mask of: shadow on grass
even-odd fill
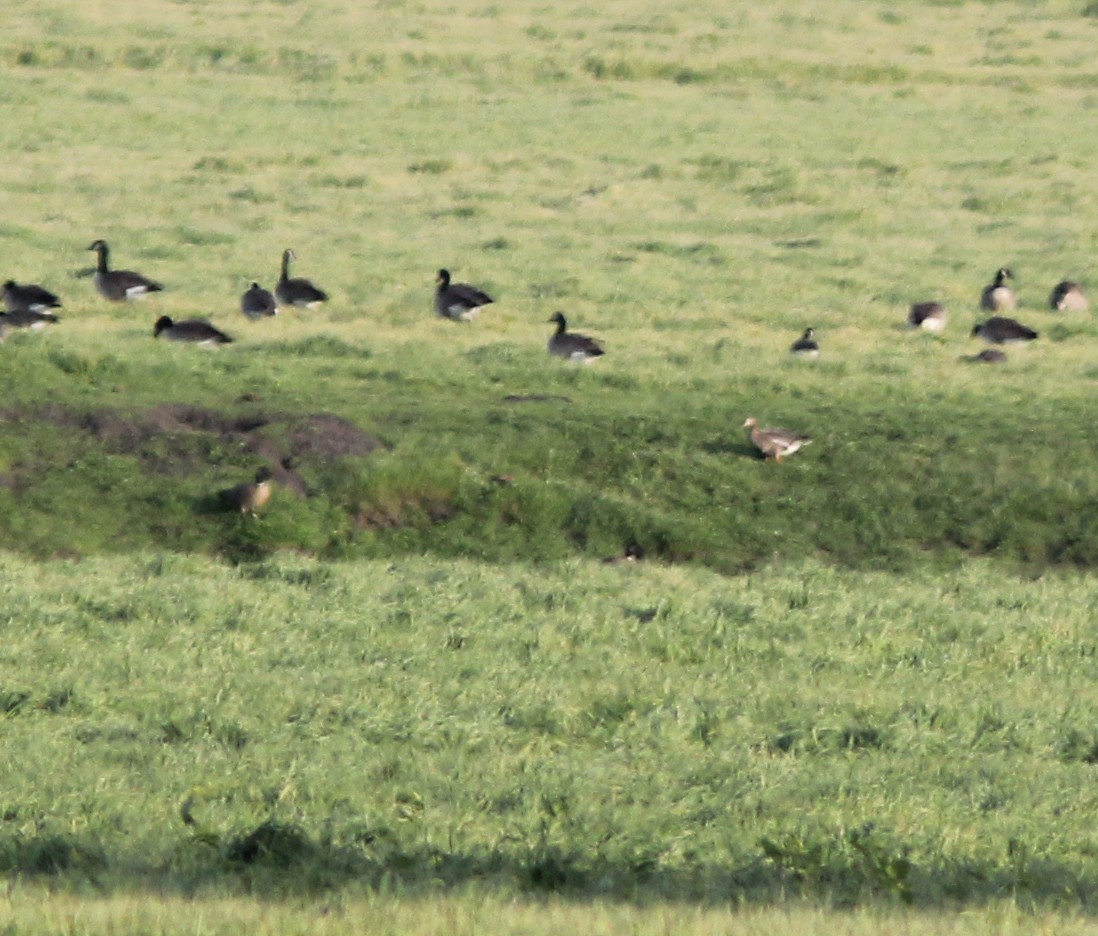
[[[314,839],[301,827],[268,820],[246,833],[225,839],[192,829],[165,860],[133,855],[110,855],[100,847],[76,836],[46,835],[0,841],[0,872],[14,878],[48,879],[53,888],[94,886],[100,894],[146,888],[152,893],[190,896],[210,888],[274,900],[313,896],[344,888],[416,895],[471,887],[530,898],[548,895],[578,901],[614,901],[642,907],[662,902],[686,902],[701,905],[764,906],[796,900],[818,901],[836,908],[883,904],[954,910],[1009,899],[1023,909],[1092,912],[1098,904],[1098,878],[1046,858],[1027,858],[1024,848],[1012,842],[1001,864],[964,859],[923,864],[909,858],[904,849],[874,835],[871,827],[821,838],[761,839],[757,848],[731,855],[724,864],[681,862],[679,867],[664,866],[656,854],[618,858],[567,849],[536,835],[531,842],[465,854],[420,844],[409,848],[391,840],[391,835],[365,833],[349,844]]]

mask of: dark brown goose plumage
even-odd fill
[[[121,302],[135,299],[153,292],[161,291],[163,286],[135,272],[126,270],[110,270],[108,265],[109,249],[105,241],[100,239],[93,242],[88,249],[97,252],[97,267],[94,277],[94,283],[100,294],[110,301]]]
[[[493,298],[478,288],[469,284],[451,282],[451,273],[445,269],[441,269],[437,272],[435,302],[436,312],[441,317],[456,321],[471,321],[477,316],[481,307],[494,302]]]
[[[606,353],[598,341],[585,335],[567,331],[567,323],[563,312],[556,311],[549,321],[557,324],[557,329],[548,341],[547,350],[552,355],[567,360],[579,363],[588,363]]]
[[[289,263],[297,259],[296,255],[292,249],[286,249],[283,254],[279,280],[276,285],[275,294],[279,303],[283,305],[291,305],[301,307],[310,307],[327,301],[329,297],[327,293],[313,285],[309,280],[302,278],[290,278],[289,273]]]

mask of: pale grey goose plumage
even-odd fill
[[[27,284],[21,285],[12,280],[7,280],[3,286],[3,302],[5,310],[9,313],[26,311],[33,312],[46,312],[51,309],[60,308],[62,304],[60,300],[56,295],[37,284]]]
[[[742,425],[749,430],[749,438],[752,444],[764,458],[779,462],[785,457],[792,455],[811,442],[809,438],[784,428],[775,427],[761,428],[754,417],[748,417]]]
[[[936,333],[943,331],[947,321],[947,315],[944,307],[940,302],[934,301],[913,303],[908,314],[907,323],[909,327],[920,329]]]
[[[132,300],[151,293],[160,291],[164,288],[158,283],[132,271],[109,269],[109,247],[104,240],[100,239],[93,242],[88,249],[97,252],[97,266],[94,276],[94,282],[99,293],[110,301],[121,302]]]
[[[242,313],[250,319],[255,320],[277,315],[278,309],[276,299],[272,292],[260,286],[257,282],[253,282],[248,290],[241,296],[240,305]]]
[[[1013,311],[1016,307],[1016,297],[1012,288],[1007,285],[1007,280],[1013,279],[1013,273],[1009,268],[1003,267],[996,272],[993,282],[986,286],[982,291],[980,305],[983,310],[995,312],[1004,311]]]
[[[297,257],[293,250],[288,248],[283,253],[279,280],[276,285],[275,294],[279,303],[283,305],[291,305],[301,307],[310,307],[328,301],[329,297],[327,293],[317,287],[308,279],[289,276],[289,265],[291,261],[295,261]]]
[[[991,344],[1016,344],[1028,342],[1034,340],[1038,337],[1038,332],[1026,326],[1011,318],[999,316],[994,316],[982,322],[978,322],[974,327],[971,333],[971,337],[979,337]]]
[[[1089,303],[1081,285],[1077,281],[1065,280],[1057,284],[1050,295],[1049,303],[1051,308],[1058,311],[1085,312],[1089,310]]]
[[[435,305],[437,314],[441,317],[457,321],[471,321],[476,317],[482,307],[493,303],[494,299],[479,288],[466,283],[452,283],[450,271],[440,268],[436,277]]]
[[[556,324],[557,328],[548,341],[547,350],[551,355],[578,363],[587,363],[605,354],[605,350],[598,341],[585,335],[567,331],[567,322],[563,313],[557,310],[548,321]]]
[[[200,319],[193,319],[174,322],[169,316],[161,316],[154,325],[154,337],[161,338],[171,341],[187,342],[207,346],[214,346],[233,342],[232,338],[209,323]]]

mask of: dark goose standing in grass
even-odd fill
[[[243,515],[257,516],[258,512],[267,504],[271,495],[271,485],[273,474],[269,468],[261,467],[257,470],[254,482],[245,482],[220,492],[220,499],[227,507],[238,511]]]
[[[1086,312],[1089,308],[1089,304],[1086,296],[1080,284],[1076,281],[1064,280],[1055,286],[1050,296],[1050,308],[1059,311]]]
[[[154,325],[154,337],[161,338],[171,341],[188,342],[205,346],[213,346],[230,343],[234,340],[229,336],[204,320],[194,319],[175,322],[168,316],[161,316]]]
[[[1013,275],[1010,269],[1003,267],[996,272],[993,282],[985,287],[981,295],[980,305],[983,310],[995,312],[1004,311],[1013,311],[1016,307],[1016,297],[1012,288],[1005,284],[1007,280],[1013,279]]]
[[[108,266],[109,248],[105,241],[100,239],[93,242],[88,249],[96,251],[98,256],[97,268],[94,275],[94,282],[99,293],[110,301],[119,302],[136,299],[149,293],[162,291],[163,286],[133,271],[121,270],[110,270]]]
[[[818,358],[820,352],[818,343],[815,338],[815,331],[811,326],[804,330],[802,337],[792,344],[790,349],[791,353],[798,357],[810,359]]]
[[[311,307],[328,300],[328,294],[315,286],[307,279],[289,276],[289,264],[298,258],[292,249],[287,249],[283,252],[280,276],[276,285],[275,294],[279,303],[283,305],[291,305],[301,307]]]
[[[481,307],[494,302],[493,298],[481,290],[469,284],[451,282],[451,273],[445,269],[441,269],[437,272],[435,302],[437,314],[441,317],[456,321],[472,321],[477,315]]]
[[[242,295],[240,304],[242,313],[250,319],[255,320],[277,315],[278,311],[277,303],[273,294],[254,281],[248,290]]]
[[[910,308],[907,322],[910,327],[938,333],[944,330],[947,318],[944,306],[940,303],[935,301],[914,303]]]
[[[971,337],[979,337],[991,344],[1018,344],[1035,340],[1038,336],[1038,332],[1010,318],[995,316],[975,325],[971,333]]]
[[[777,427],[769,428],[760,428],[755,417],[748,417],[742,425],[749,430],[749,438],[752,444],[761,454],[764,458],[780,462],[784,457],[794,454],[804,446],[810,443],[811,439],[786,429]]]
[[[567,331],[567,323],[563,313],[557,310],[549,320],[557,325],[557,329],[548,342],[547,349],[550,354],[576,363],[587,363],[605,354],[604,350],[598,341],[585,335]]]
[[[3,302],[5,309],[8,313],[22,312],[46,312],[50,309],[60,308],[62,304],[60,300],[55,294],[36,284],[19,285],[14,280],[9,280],[3,284]]]

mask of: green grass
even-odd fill
[[[518,933],[541,900],[585,931],[876,930],[878,913],[913,932],[963,930],[962,907],[986,930],[1085,927],[1095,905],[1089,781],[1098,746],[1090,688],[1092,569],[1098,559],[1098,461],[1093,433],[1095,320],[1047,310],[1051,285],[1069,276],[1093,287],[1094,11],[1083,2],[953,2],[548,6],[304,1],[73,4],[20,0],[0,41],[8,157],[0,166],[5,276],[60,292],[64,322],[42,334],[12,334],[0,350],[0,542],[7,621],[0,659],[0,855],[20,933],[109,926],[174,930],[175,900],[202,897],[218,933],[308,926],[295,905],[382,906],[377,928],[477,931],[501,918]],[[999,368],[966,363],[980,290],[1000,265],[1015,270],[1021,317],[1042,335]],[[242,319],[236,302],[253,279],[272,286],[283,249],[333,302],[257,324]],[[116,263],[164,282],[165,292],[119,309],[94,295],[87,244],[104,237]],[[440,266],[498,299],[468,327],[436,319],[431,285]],[[238,340],[214,354],[152,341],[158,315],[208,317]],[[558,308],[609,352],[583,371],[548,359],[548,317]],[[814,443],[781,466],[755,459],[740,425],[748,415],[809,434]],[[259,520],[225,513],[216,495],[267,464],[283,481]],[[946,303],[951,323],[939,339],[902,330],[909,304],[931,298]],[[810,324],[824,349],[818,362],[790,361],[787,347]],[[45,888],[61,893],[40,918],[20,900]],[[602,566],[634,543],[648,558],[640,566]],[[267,920],[246,894],[279,908]]]

